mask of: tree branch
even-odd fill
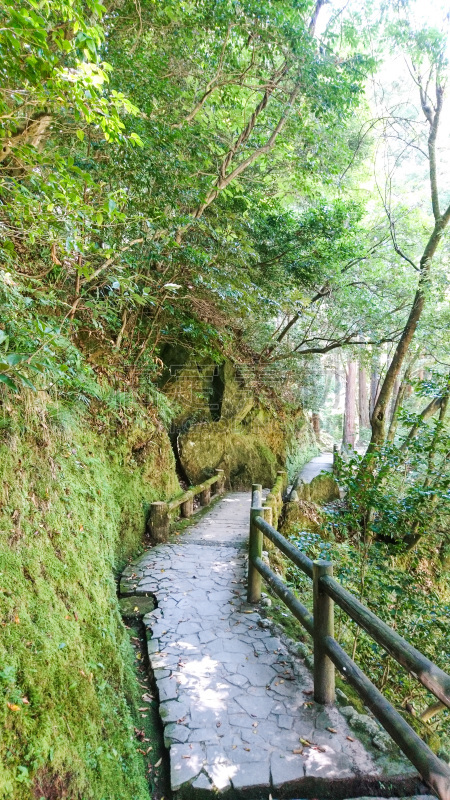
[[[444,90],[436,77],[436,105],[434,109],[429,104],[429,99],[427,90],[420,86],[420,99],[423,112],[430,126],[430,130],[428,140],[428,146],[430,177],[430,183],[433,214],[436,222],[440,217],[440,210],[438,186],[437,175],[436,152],[436,140],[442,106],[443,102]]]

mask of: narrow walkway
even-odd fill
[[[333,466],[333,454],[330,452],[324,452],[309,461],[301,470],[298,477],[305,483],[310,483],[312,479],[318,475],[323,471],[332,472]]]
[[[173,542],[151,549],[125,571],[121,583],[121,594],[154,594],[159,607],[144,618],[152,636],[148,644],[150,662],[156,678],[166,743],[170,750],[171,784],[178,797],[207,794],[212,790],[253,797],[284,796],[341,798],[379,791],[385,776],[380,766],[349,729],[345,719],[336,708],[324,708],[311,701],[312,676],[300,660],[292,657],[278,637],[274,636],[256,609],[246,603],[245,584],[250,493],[232,493],[221,499],[208,514]],[[390,788],[397,783],[398,773],[389,777]],[[404,773],[410,776],[415,772],[406,766]]]

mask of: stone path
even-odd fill
[[[166,744],[170,751],[172,790],[182,797],[201,794],[210,795],[212,790],[256,798],[274,793],[278,797],[344,797],[367,793],[376,794],[385,777],[381,765],[359,742],[336,707],[325,709],[311,701],[312,677],[303,663],[291,655],[255,608],[246,604],[245,583],[250,493],[232,493],[221,499],[201,520],[171,543],[152,548],[126,570],[121,581],[122,595],[155,595],[158,607],[143,618],[151,635],[147,647],[158,690]],[[390,787],[394,786],[398,776],[391,776]]]
[[[324,452],[309,461],[302,469],[299,474],[299,478],[305,483],[310,483],[312,479],[318,475],[323,471],[332,472],[333,464],[333,454],[330,452]]]

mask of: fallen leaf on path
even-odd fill
[[[354,742],[355,741],[353,737],[349,736],[347,736],[346,739],[352,742]]]
[[[303,749],[293,749],[293,754],[303,754]]]
[[[146,693],[142,695],[142,700],[145,702],[149,703],[153,700],[153,696],[147,693]]]
[[[327,727],[327,729],[326,730],[334,734],[338,733],[337,732],[337,730],[331,727]]]
[[[301,737],[299,739],[300,743],[306,747],[311,747],[312,745],[312,743],[305,739]]]

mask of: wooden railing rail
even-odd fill
[[[314,698],[316,702],[326,704],[335,701],[334,672],[335,666],[358,693],[368,707],[426,781],[435,791],[441,800],[450,800],[450,769],[422,740],[334,639],[334,601],[395,659],[446,705],[450,708],[450,677],[370,611],[332,577],[333,563],[324,560],[312,561],[280,534],[271,524],[272,509],[262,506],[260,492],[253,487],[252,500],[259,501],[259,505],[252,505],[250,520],[248,588],[247,600],[253,604],[261,599],[261,578],[266,581],[313,638],[314,646]],[[313,581],[313,616],[262,559],[263,536],[267,538]]]
[[[330,576],[325,576],[319,580],[321,588],[361,627],[399,663],[412,674],[430,691],[450,709],[450,676],[432,662],[368,609],[349,592]]]
[[[180,507],[181,512],[181,516],[187,518],[191,516],[193,512],[194,497],[199,496],[201,506],[205,506],[209,505],[212,494],[219,495],[223,494],[225,481],[224,470],[220,469],[215,469],[215,475],[196,486],[191,487],[179,496],[168,502],[158,501],[151,503],[149,515],[149,526],[150,532],[155,541],[164,541],[169,533],[170,525],[170,515]]]

